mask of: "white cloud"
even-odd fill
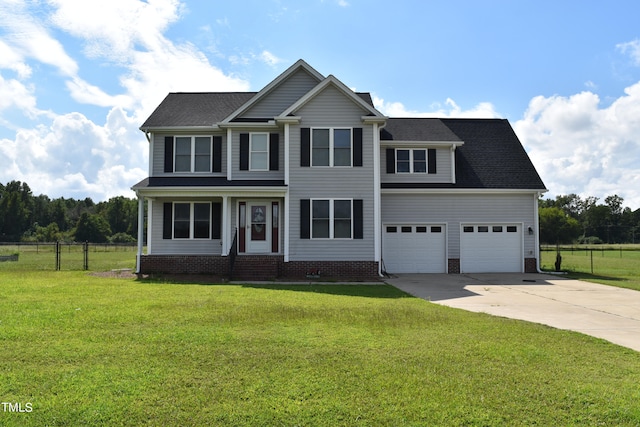
[[[600,108],[599,97],[591,92],[584,92],[568,97],[555,96],[546,98],[541,96],[532,99],[522,119],[514,123],[514,128],[527,150],[547,187],[550,191],[549,196],[573,193],[583,196],[595,196],[603,200],[606,196],[617,194],[625,199],[625,205],[635,209],[640,208],[640,120],[640,82],[625,89],[625,95],[620,97],[607,108]]]
[[[448,98],[445,103],[444,108],[441,104],[432,105],[429,111],[424,111],[408,110],[401,102],[387,102],[383,99],[374,95],[373,98],[374,106],[382,113],[390,117],[426,117],[449,118],[497,118],[501,117],[492,104],[488,102],[483,102],[468,110],[463,110],[452,99]]]
[[[640,40],[638,39],[632,41],[618,44],[616,48],[624,54],[628,54],[631,58],[633,60],[634,64],[640,66]]]
[[[0,41],[0,70],[11,70],[17,78],[6,78],[0,73],[0,126],[16,131],[14,139],[0,139],[0,183],[16,179],[28,182],[36,194],[83,198],[89,196],[99,201],[120,194],[132,195],[129,188],[147,175],[147,141],[137,127],[170,91],[241,91],[250,88],[247,82],[226,74],[211,64],[205,55],[191,43],[175,44],[163,35],[169,25],[182,17],[183,7],[178,0],[154,0],[146,1],[118,0],[95,2],[80,0],[51,0],[45,4],[0,1],[0,28],[6,30]],[[103,124],[97,124],[78,112],[62,114],[39,110],[37,97],[40,82],[33,80],[33,70],[42,64],[53,66],[64,81],[62,88],[42,87],[47,91],[57,91],[58,96],[109,109]],[[99,66],[106,64],[118,73],[114,77],[121,87],[120,93],[108,93],[86,70],[84,79],[82,67],[86,58]],[[63,45],[52,35],[60,33],[75,37],[82,43],[84,58],[70,56]],[[2,116],[11,110],[18,110],[35,121],[31,129],[21,128]],[[272,64],[280,60],[265,50],[259,59]]]
[[[259,55],[258,56],[262,61],[271,66],[274,66],[282,62],[283,62],[283,60],[277,57],[270,52],[265,50]]]

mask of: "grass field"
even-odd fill
[[[31,412],[9,412],[0,405],[0,426],[139,425],[328,426],[505,425],[581,425],[637,426],[640,422],[640,360],[638,353],[591,337],[538,325],[443,307],[407,295],[390,286],[342,285],[209,285],[97,277],[82,272],[28,271],[28,255],[16,263],[0,263],[0,402],[30,404]],[[104,258],[101,269],[122,268],[135,254],[120,254],[120,260]]]
[[[572,249],[568,248],[561,248],[562,262],[562,271],[567,272],[569,277],[615,286],[640,290],[640,245],[624,245],[608,246],[604,245],[597,247]],[[553,251],[542,251],[541,260],[541,269],[548,271],[555,271],[554,265],[557,252]]]

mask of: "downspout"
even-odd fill
[[[381,205],[381,180],[380,157],[380,132],[386,125],[386,121],[382,124],[376,123],[373,124],[374,136],[374,223],[375,231],[374,235],[375,245],[375,257],[378,262],[378,273],[379,277],[384,277],[382,270],[382,244]]]
[[[534,211],[535,243],[536,265],[536,269],[538,273],[543,273],[540,266],[541,261],[540,257],[541,251],[540,253],[539,230],[539,223],[538,204],[538,200],[542,193],[538,192],[534,194]]]

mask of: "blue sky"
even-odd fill
[[[640,24],[640,4],[636,1],[511,0],[460,1],[284,0],[218,1],[138,0],[0,0],[0,182],[26,180],[35,194],[103,200],[116,195],[135,196],[128,188],[148,174],[147,142],[138,127],[169,91],[218,91],[259,90],[301,57],[324,75],[333,74],[351,88],[372,93],[377,108],[388,116],[493,117],[509,119],[549,189],[548,197],[571,193],[602,198],[618,193],[633,210],[640,208]]]

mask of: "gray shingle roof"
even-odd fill
[[[251,99],[258,92],[211,92],[193,93],[179,92],[177,93],[169,93],[140,128],[143,129],[152,128],[175,127],[204,126],[211,126],[223,120]],[[373,106],[372,98],[369,93],[356,93],[359,97],[369,104]]]
[[[381,140],[416,141],[461,141],[465,143],[456,149],[456,184],[382,184],[383,188],[451,188],[474,189],[511,189],[546,190],[545,186],[530,159],[508,121],[503,119],[446,119],[424,118],[400,119],[390,118],[381,134]]]
[[[461,139],[453,133],[441,120],[433,118],[390,118],[381,132],[381,140],[406,141],[420,141],[443,142],[457,142]]]
[[[165,127],[211,126],[220,122],[254,96],[257,92],[209,92],[205,93],[169,93],[156,109],[142,125],[140,129]]]

